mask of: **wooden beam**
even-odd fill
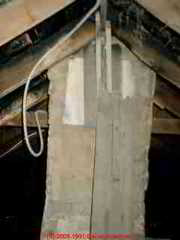
[[[12,61],[6,65],[0,68],[0,99],[21,86],[25,83],[28,76],[33,67],[36,63],[44,54],[48,49],[56,44],[58,44],[58,40],[60,36],[56,36],[50,43],[37,49],[37,51],[29,52],[21,57]],[[95,28],[94,24],[90,23],[86,23],[82,28],[61,46],[57,47],[56,51],[52,52],[49,57],[44,60],[35,73],[33,77],[37,76],[45,70],[48,69],[58,62],[85,46],[91,41],[95,38]]]
[[[160,118],[155,118],[154,120],[153,118],[152,130],[152,134],[163,134],[180,135],[180,119],[176,119]],[[3,127],[22,127],[22,120],[21,116],[19,116],[15,118],[8,121],[3,124]],[[42,128],[48,128],[48,113],[44,111],[40,111],[38,115],[39,116],[40,124]],[[31,112],[27,112],[27,123],[28,127],[35,128],[37,127],[35,120],[34,113],[35,112],[29,111]]]
[[[155,134],[167,134],[180,135],[180,119],[155,119],[153,120],[153,124],[152,133]]]
[[[156,94],[154,98],[154,103],[162,110],[166,110],[171,113],[175,116],[180,118],[180,104],[179,106],[180,98],[179,89],[173,86],[159,77],[157,77],[156,86]]]
[[[170,0],[172,1],[166,0],[158,0],[153,2],[152,0],[136,0],[136,2],[137,2],[159,19],[159,20],[163,22],[177,32],[180,33],[180,1],[178,0]]]
[[[1,126],[0,127],[4,126],[9,127],[22,127],[22,118],[21,113],[20,115],[14,118],[7,121]],[[38,114],[39,120],[40,122],[40,126],[43,128],[48,128],[48,113],[45,111],[40,111]],[[37,125],[35,119],[35,112],[33,111],[29,111],[31,112],[27,112],[27,126],[29,127],[33,127],[31,128],[37,127]]]
[[[170,55],[170,49],[161,42],[159,42],[160,39],[154,35],[152,31],[143,27],[143,28],[136,29],[137,25],[136,19],[129,17],[126,19],[128,20],[126,24],[122,24],[121,18],[123,13],[112,5],[109,5],[109,18],[112,20],[113,32],[117,38],[124,42],[124,43],[134,55],[151,68],[161,76],[179,88],[180,88],[180,82],[179,78],[180,74],[180,64],[175,54],[175,52]],[[145,10],[144,15],[144,21],[146,22],[148,18],[147,12]],[[138,11],[143,10],[142,7],[136,5]]]
[[[117,38],[124,42],[126,45],[139,60],[143,62],[155,71],[161,76],[179,88],[180,88],[180,82],[179,78],[180,74],[180,65],[172,61],[168,58],[162,54],[158,48],[153,48],[149,43],[145,41],[141,44],[140,45],[140,41],[138,38],[133,32],[129,31],[125,31],[121,28],[116,27],[114,24],[113,31]]]
[[[20,0],[13,0],[12,2],[7,4],[2,7],[0,7],[0,46],[1,46],[19,35],[27,31],[32,28],[36,25],[48,18],[59,11],[63,9],[75,1],[76,0]]]
[[[164,109],[168,110],[169,112],[178,117],[180,117],[180,110],[179,103],[180,97],[178,96],[155,96],[154,100],[154,104],[156,104],[159,108],[163,110]]]
[[[22,127],[21,113],[22,115],[21,108],[17,107],[16,111],[11,110],[11,111],[5,114],[1,114],[5,116],[1,118],[3,119],[0,119],[0,127],[6,126],[10,126],[12,125],[17,126],[19,125],[20,127],[20,121]],[[48,96],[42,96],[36,97],[31,94],[29,98],[28,97],[27,110],[28,110],[34,107],[35,107],[41,103],[47,100],[48,98]],[[28,121],[31,123],[33,120],[32,121],[30,116]]]

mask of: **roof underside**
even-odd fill
[[[63,9],[72,3],[76,1],[74,0],[37,0],[14,0],[12,1],[11,1],[7,4],[3,5],[0,8],[0,46],[1,46],[14,38],[38,24],[59,11]],[[2,0],[1,0],[0,5],[2,2]]]
[[[141,5],[147,10],[152,13],[155,17],[159,18],[159,20],[163,22],[177,32],[180,33],[180,1],[178,0],[159,0],[155,1],[149,0],[136,0],[136,2],[137,2]]]

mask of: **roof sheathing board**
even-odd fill
[[[63,9],[72,3],[76,1],[77,0],[21,0],[14,0],[0,7],[0,46],[1,46],[8,42],[14,38],[38,24],[59,11]]]
[[[180,33],[180,1],[178,0],[137,0],[135,1],[137,2],[147,10],[161,21],[178,33]]]

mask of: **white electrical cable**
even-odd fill
[[[23,127],[26,145],[30,153],[35,157],[39,157],[42,153],[44,149],[44,145],[43,138],[39,121],[37,112],[35,113],[36,121],[38,129],[38,133],[40,138],[40,148],[39,152],[35,152],[32,148],[30,143],[28,134],[27,123],[26,108],[27,96],[29,88],[30,83],[38,66],[42,63],[45,58],[54,51],[55,51],[57,47],[58,47],[71,37],[87,20],[100,6],[101,2],[101,0],[97,0],[97,1],[93,8],[91,8],[88,12],[83,18],[75,27],[75,28],[71,30],[68,34],[59,41],[59,43],[53,47],[48,51],[43,56],[35,65],[32,70],[27,80],[25,87],[23,99]]]
[[[19,142],[14,145],[9,149],[7,151],[0,155],[0,160],[4,158],[12,152],[16,150],[16,149],[22,145],[24,140],[20,140]],[[37,132],[34,132],[32,133],[27,137],[32,137],[37,135]],[[43,130],[42,130],[43,132],[45,131]]]

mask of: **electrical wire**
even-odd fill
[[[4,153],[0,155],[0,160],[4,158],[12,152],[14,151],[23,144],[24,139],[22,140],[21,140],[18,142],[13,146],[5,152]],[[34,132],[30,134],[29,137],[32,137],[37,135],[37,132]],[[42,131],[44,131],[43,129]]]
[[[65,36],[53,47],[45,53],[41,59],[36,63],[31,72],[27,80],[25,87],[23,99],[23,129],[25,138],[25,142],[28,149],[31,155],[35,157],[39,157],[42,153],[44,149],[44,145],[42,133],[41,128],[38,117],[38,112],[35,113],[36,122],[38,130],[38,134],[40,139],[40,147],[39,152],[35,152],[32,147],[30,143],[29,138],[27,126],[26,106],[27,101],[27,97],[30,83],[32,78],[34,77],[36,70],[38,67],[44,60],[49,55],[54,51],[62,44],[72,36],[87,20],[100,6],[102,0],[97,0],[96,3],[88,12],[78,24]]]

